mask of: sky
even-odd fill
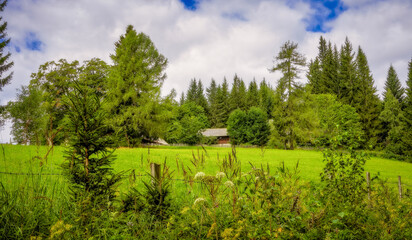
[[[69,61],[77,60],[82,61],[97,57],[111,64],[110,55],[114,53],[114,45],[130,23],[139,32],[148,34],[157,48],[169,61],[166,71],[167,77],[163,85],[162,94],[166,95],[174,88],[179,94],[187,89],[190,80],[194,78],[202,80],[204,86],[208,86],[212,78],[221,83],[225,77],[231,82],[235,73],[247,84],[255,78],[259,82],[264,78],[274,86],[280,77],[280,73],[271,73],[267,70],[273,66],[273,60],[283,43],[289,40],[299,44],[298,50],[309,60],[316,56],[320,35],[340,47],[348,36],[355,51],[360,46],[366,54],[378,92],[382,92],[388,69],[392,63],[402,83],[405,87],[408,61],[412,59],[412,0],[328,0],[324,1],[308,0],[113,0],[10,0],[2,15],[3,19],[8,22],[7,34],[12,40],[6,51],[11,52],[14,63],[12,83],[6,86],[0,94],[0,104],[4,105],[16,98],[16,89],[29,84],[31,73],[37,72],[39,66],[48,61],[56,61],[63,58]],[[10,122],[0,131],[0,142],[8,142],[10,138]],[[306,82],[305,74],[300,81]]]

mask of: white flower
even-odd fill
[[[196,180],[200,179],[198,180],[200,180],[204,178],[205,177],[205,173],[201,172],[200,172],[196,173],[196,174],[194,178]]]
[[[234,187],[234,183],[233,182],[228,180],[229,181],[227,181],[223,184],[228,188],[233,188]]]
[[[255,177],[255,181],[258,181],[259,179],[259,177]]]
[[[206,201],[204,198],[198,198],[194,201],[194,205],[196,205]]]
[[[219,179],[224,178],[226,176],[224,172],[219,172],[216,174],[216,178]]]

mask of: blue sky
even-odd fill
[[[312,32],[318,32],[325,33],[331,31],[330,27],[326,27],[326,23],[335,19],[342,13],[347,9],[343,2],[339,0],[328,0],[324,1],[320,0],[305,0],[305,2],[308,2],[313,10],[314,10],[313,14],[309,15],[305,21],[306,25],[306,30]],[[189,11],[196,11],[201,0],[180,0],[184,5],[185,9]],[[227,15],[225,16],[237,18],[242,20],[246,20],[242,15],[238,13]],[[289,1],[289,5],[293,6],[297,1]]]

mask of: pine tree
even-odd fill
[[[197,81],[195,78],[191,80],[190,83],[188,90],[187,89],[186,100],[188,102],[196,102],[198,91]]]
[[[405,156],[406,154],[407,158],[412,159],[412,58],[408,64],[408,77],[406,83],[407,86],[405,90],[406,95],[404,101],[404,106],[405,126],[405,131],[404,140],[406,147]]]
[[[235,74],[233,81],[232,88],[230,94],[229,103],[230,107],[230,111],[232,111],[239,108],[240,109],[245,110],[246,106],[246,88],[244,83],[242,79],[241,79],[236,75]]]
[[[315,58],[315,60],[311,60],[309,64],[309,70],[307,74],[308,83],[311,87],[312,89],[312,93],[317,94],[321,93],[322,92],[321,90],[320,81],[321,73],[320,64],[318,58]]]
[[[181,94],[181,96],[179,102],[179,104],[180,106],[184,104],[185,102],[185,95],[183,91]]]
[[[400,102],[398,103],[402,103],[403,99],[404,90],[401,84],[397,74],[393,66],[391,64],[388,71],[387,77],[384,88],[384,98],[386,98],[387,94],[386,94],[389,90],[395,98]]]
[[[338,98],[344,103],[352,106],[357,108],[357,94],[360,90],[360,86],[356,74],[356,68],[354,59],[354,55],[352,46],[347,37],[343,46],[341,47],[340,54],[339,78],[341,82],[341,94],[338,94]]]
[[[247,99],[246,109],[250,109],[252,107],[258,107],[259,105],[260,100],[259,97],[259,91],[258,86],[255,79],[254,78],[252,82],[250,82],[247,92],[246,101]]]
[[[166,127],[166,114],[160,106],[161,101],[160,96],[160,89],[166,76],[164,72],[167,65],[167,59],[161,54],[158,51],[148,36],[143,33],[138,34],[130,24],[126,29],[126,33],[120,37],[119,41],[115,43],[115,54],[111,55],[114,64],[109,75],[108,84],[108,100],[107,109],[113,118],[108,122],[112,127],[115,132],[120,132],[125,136],[127,146],[132,146],[137,144],[144,139],[150,140],[158,138]]]
[[[379,122],[380,106],[380,101],[375,87],[373,78],[369,68],[368,63],[366,56],[360,46],[356,57],[357,78],[359,82],[359,88],[356,94],[355,102],[354,106],[357,112],[360,116],[361,123],[367,140],[368,147],[373,147],[377,143],[378,139],[377,139],[379,132],[380,120]]]
[[[14,65],[13,61],[10,61],[11,53],[9,52],[5,55],[4,51],[6,47],[10,42],[10,38],[7,38],[7,32],[6,34],[7,26],[7,22],[3,20],[3,16],[0,16],[0,91],[2,90],[4,86],[8,84],[11,80],[13,75],[13,72],[12,72],[5,76],[3,75]],[[3,12],[7,4],[7,0],[5,0],[0,3],[0,13]]]
[[[82,81],[75,81],[71,89],[64,98],[63,102],[69,110],[67,114],[68,120],[67,126],[69,134],[68,148],[65,152],[65,156],[66,161],[63,165],[64,173],[66,174],[71,185],[70,189],[73,200],[78,206],[77,210],[80,217],[77,222],[82,227],[90,223],[100,216],[116,196],[116,187],[121,178],[120,174],[114,174],[110,164],[114,161],[113,150],[109,150],[109,147],[112,143],[112,139],[108,134],[107,128],[104,122],[107,117],[107,113],[102,109],[102,96],[97,94],[95,90],[90,88]],[[89,231],[97,231],[97,229],[89,229]]]
[[[298,44],[288,41],[282,47],[275,59],[275,66],[270,70],[271,72],[280,71],[283,73],[283,77],[278,81],[277,91],[279,108],[274,113],[283,118],[282,128],[279,128],[281,136],[283,136],[285,140],[285,146],[287,146],[291,149],[294,149],[294,143],[296,139],[296,134],[294,131],[294,116],[296,108],[294,98],[294,91],[297,85],[296,80],[301,69],[305,64],[306,60],[304,56],[297,52]]]
[[[200,79],[199,78],[197,85],[196,96],[195,103],[200,106],[204,109],[206,114],[208,115],[209,110],[207,100],[204,94],[204,90],[203,85]]]
[[[267,114],[267,115],[270,120],[273,116],[273,111],[275,104],[275,95],[273,89],[267,83],[265,79],[262,79],[264,80],[260,83],[259,90],[259,107],[264,110]]]
[[[405,151],[408,151],[404,142],[405,126],[404,114],[401,108],[401,105],[391,91],[386,91],[385,96],[384,104],[384,108],[379,117],[383,124],[385,140],[385,144],[386,146],[385,150],[389,153],[401,156],[405,155]]]

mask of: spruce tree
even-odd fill
[[[385,151],[390,154],[394,154],[400,156],[405,155],[408,150],[406,145],[404,141],[405,130],[405,117],[398,99],[397,100],[390,90],[385,93],[384,108],[379,117],[383,124],[384,133],[386,146]]]
[[[95,89],[90,88],[82,81],[75,81],[72,85],[71,90],[64,98],[63,102],[69,110],[67,114],[68,120],[66,127],[69,134],[68,144],[69,146],[65,152],[65,161],[63,165],[64,172],[67,176],[70,183],[70,190],[73,202],[77,203],[77,208],[79,219],[75,221],[78,222],[79,226],[84,227],[96,220],[111,204],[116,196],[116,187],[121,178],[120,174],[114,174],[110,164],[114,161],[113,150],[108,149],[112,144],[112,139],[108,134],[107,128],[104,122],[108,118],[107,113],[102,109],[103,97],[97,93]],[[99,229],[92,228],[85,232],[92,235]]]
[[[197,97],[198,93],[198,90],[197,81],[194,77],[194,79],[191,79],[189,87],[187,91],[186,97],[186,101],[191,102],[196,102]]]
[[[271,86],[267,84],[266,80],[264,78],[263,80],[259,86],[259,107],[265,111],[267,114],[269,120],[273,117],[273,111],[275,104],[275,94]]]
[[[252,107],[258,107],[259,105],[260,100],[259,97],[259,91],[258,86],[255,79],[254,78],[252,82],[250,82],[247,92],[246,101],[247,99],[247,104],[246,109],[250,109]]]
[[[195,103],[200,106],[204,109],[206,114],[208,115],[209,110],[207,100],[204,94],[204,90],[203,85],[200,79],[199,78],[197,85],[196,96]]]
[[[241,79],[236,75],[235,75],[233,80],[232,89],[231,88],[229,103],[230,107],[230,111],[232,111],[239,108],[240,109],[245,110],[246,106],[246,88],[243,80]]]
[[[405,91],[406,95],[404,101],[404,106],[405,126],[405,130],[404,141],[406,145],[406,149],[405,153],[409,159],[412,159],[412,58],[408,64],[408,77],[406,83],[406,87]]]
[[[377,144],[378,139],[380,120],[379,122],[380,106],[380,101],[375,87],[373,78],[369,68],[368,63],[366,56],[361,47],[359,47],[356,59],[357,78],[359,82],[359,90],[355,93],[356,99],[355,97],[356,102],[354,106],[357,112],[360,116],[360,120],[367,140],[367,147],[372,147]]]
[[[312,93],[316,94],[321,93],[320,79],[321,75],[322,71],[321,73],[320,64],[318,58],[315,58],[315,60],[311,60],[309,64],[309,70],[307,74],[308,84],[310,85],[312,89]]]
[[[0,16],[0,91],[2,91],[3,87],[8,84],[11,80],[13,75],[13,72],[9,73],[9,74],[4,76],[5,73],[10,70],[10,68],[14,65],[13,61],[10,61],[11,54],[9,51],[6,55],[5,50],[5,49],[10,42],[10,38],[7,38],[7,32],[6,34],[7,27],[7,23],[8,22],[4,21],[3,16]],[[7,0],[5,0],[0,3],[0,13],[3,12],[7,4]]]
[[[403,99],[404,90],[401,84],[397,74],[393,66],[391,64],[388,71],[387,77],[384,88],[384,99],[386,99],[387,93],[389,90],[395,98],[400,102],[398,103],[402,103]]]
[[[356,73],[356,68],[354,59],[354,55],[352,46],[347,37],[343,46],[341,47],[340,54],[339,78],[341,82],[341,92],[338,96],[339,100],[346,104],[350,105],[356,109],[358,104],[357,94],[360,89],[360,85]]]

